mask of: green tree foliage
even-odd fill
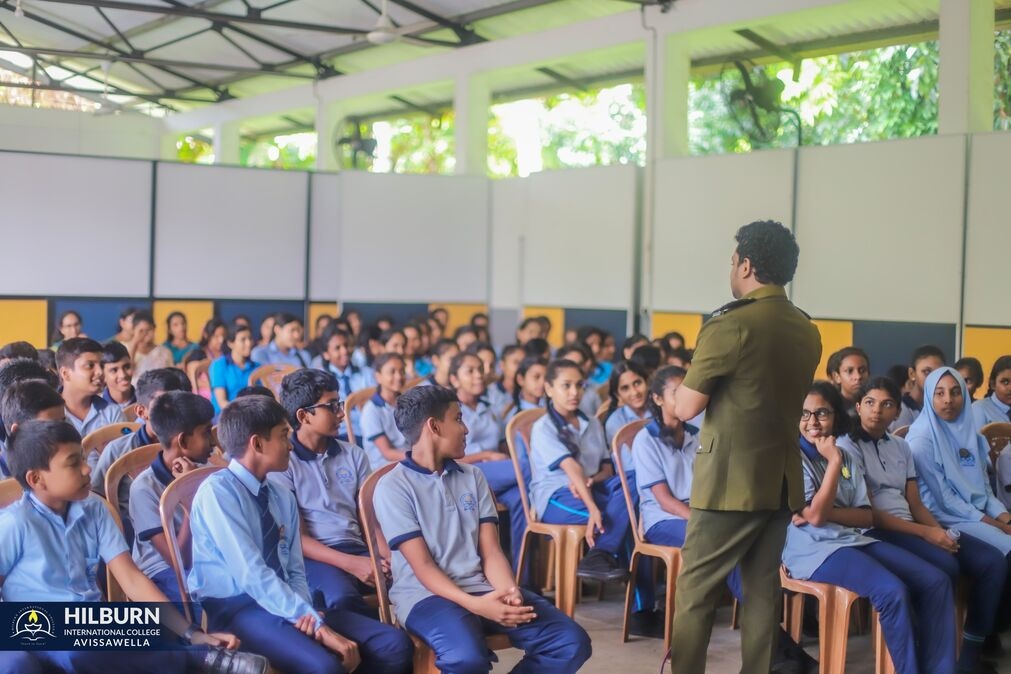
[[[240,164],[249,167],[312,170],[316,165],[316,133],[301,133],[254,140],[244,139],[240,142]]]
[[[448,174],[453,172],[455,165],[455,147],[453,111],[446,111],[436,117],[423,114],[373,122],[368,134],[380,141],[376,159],[370,166],[371,171],[402,173]],[[388,156],[385,150],[384,140],[388,145]]]
[[[209,163],[213,157],[213,147],[211,143],[201,138],[190,135],[183,135],[178,138],[176,144],[178,161],[189,163]]]

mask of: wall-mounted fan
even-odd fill
[[[350,119],[339,122],[335,137],[339,138],[334,143],[333,150],[339,166],[343,169],[362,170],[368,169],[373,161],[377,144],[376,139],[364,136],[362,132],[362,125],[357,119]]]
[[[733,65],[740,74],[740,80],[727,76],[726,69],[722,75],[721,84],[727,106],[737,125],[753,146],[766,146],[779,136],[783,115],[791,116],[796,128],[798,146],[803,144],[802,126],[799,114],[794,110],[784,107],[780,101],[786,85],[777,78],[769,76],[766,71],[736,60]]]

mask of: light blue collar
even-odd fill
[[[258,496],[262,483],[244,466],[235,459],[232,459],[228,465],[228,469],[239,481],[254,497]]]

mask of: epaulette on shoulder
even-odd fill
[[[813,320],[811,316],[805,311],[794,305],[795,308],[803,315],[809,320]]]
[[[711,315],[714,318],[724,315],[736,309],[750,304],[756,301],[755,298],[743,298],[729,303],[722,306],[713,312]]]

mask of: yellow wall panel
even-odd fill
[[[524,306],[522,316],[524,319],[530,317],[545,316],[551,321],[552,327],[548,339],[549,344],[554,348],[563,347],[565,328],[565,313],[563,308],[555,307]]]
[[[187,319],[187,336],[190,341],[199,342],[202,330],[207,321],[214,316],[214,303],[210,301],[190,301],[154,300],[152,310],[156,325],[156,340],[159,344],[168,338],[166,323],[169,314],[175,311],[183,312]]]
[[[459,327],[469,324],[472,316],[476,313],[488,313],[488,306],[484,304],[433,303],[428,306],[429,313],[438,308],[445,309],[448,313],[448,317],[446,329],[447,335],[451,336],[454,331]]]
[[[13,341],[28,341],[38,348],[45,348],[49,346],[48,336],[47,301],[43,299],[19,299],[15,300],[0,300],[0,345],[6,344]]]
[[[813,320],[821,335],[822,347],[822,357],[814,376],[815,379],[826,379],[826,367],[829,356],[836,351],[847,346],[853,345],[853,323],[849,321]]]
[[[1011,354],[1011,328],[973,327],[968,325],[963,332],[962,352],[963,356],[971,356],[980,360],[983,368],[984,380],[989,377],[991,367],[1000,356]],[[983,393],[977,393],[981,397],[986,391],[986,380],[983,384]]]
[[[651,319],[652,333],[652,338],[658,338],[672,331],[680,332],[685,338],[686,348],[695,348],[697,337],[703,323],[703,316],[699,314],[691,314],[658,312],[653,314]]]
[[[336,302],[314,302],[309,305],[308,323],[305,327],[308,334],[314,339],[320,335],[315,335],[315,323],[319,316],[324,315],[329,315],[335,318],[339,315],[338,306]]]

